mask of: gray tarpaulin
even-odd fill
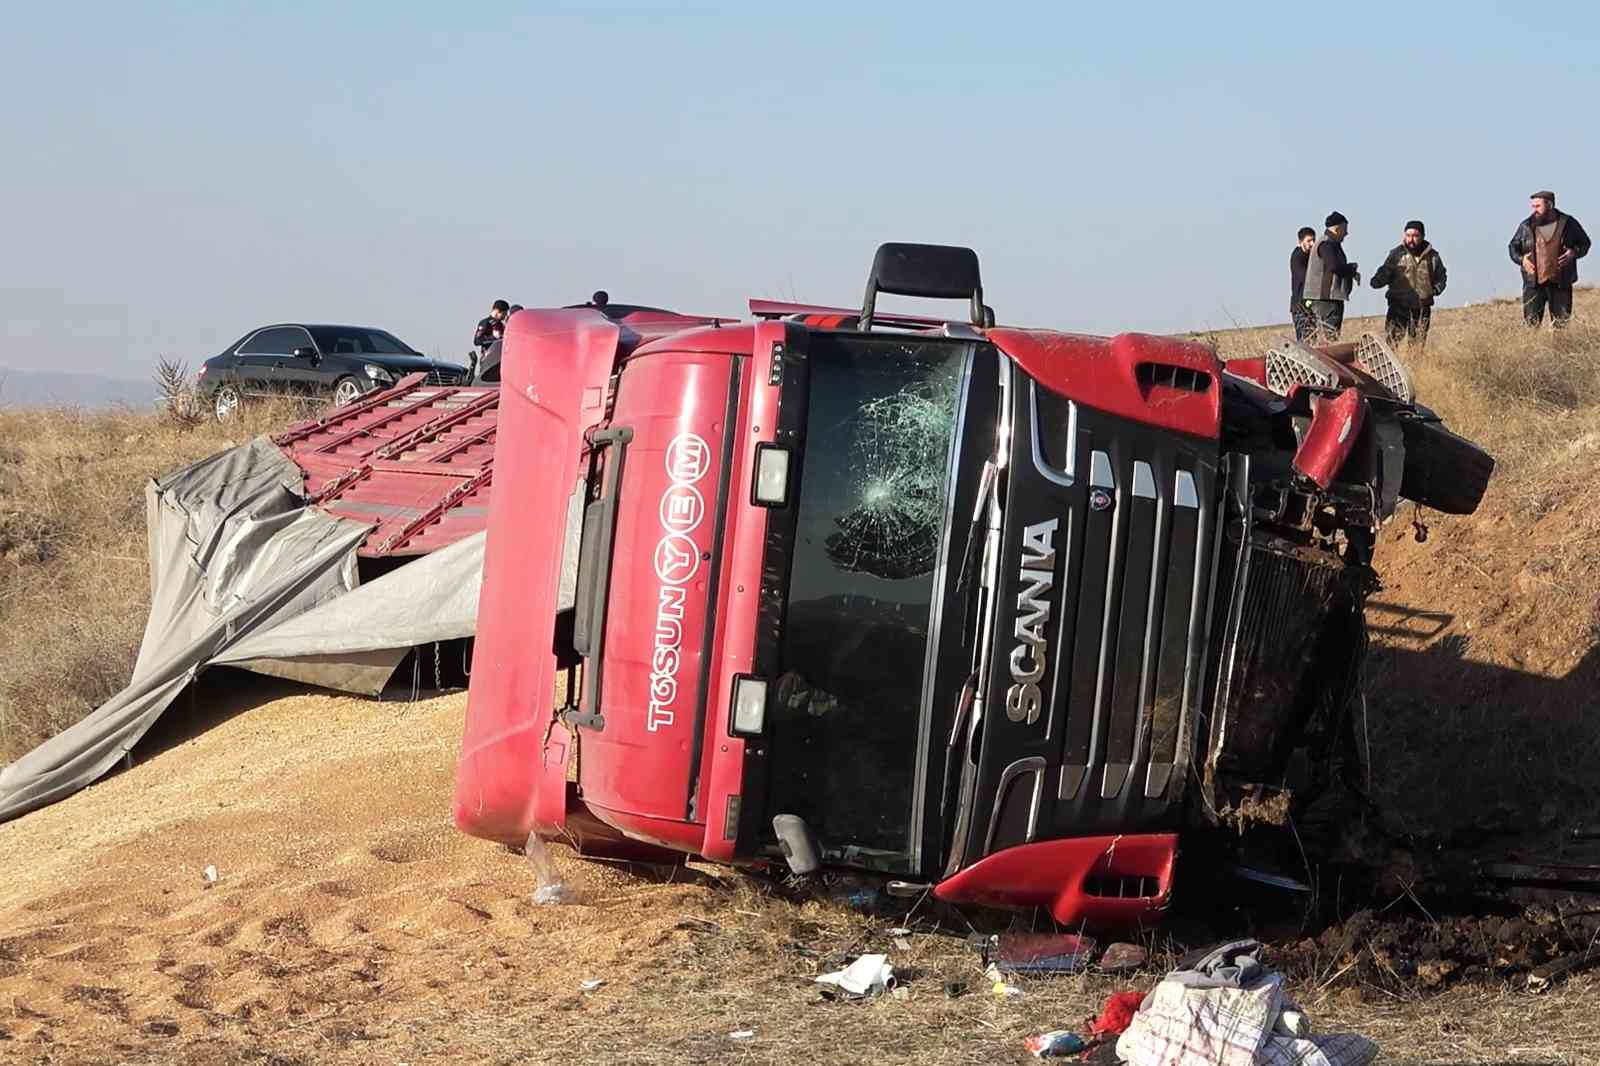
[[[360,692],[377,692],[410,646],[473,634],[484,537],[480,534],[397,569],[357,590],[356,550],[369,527],[305,505],[300,471],[264,437],[152,482],[146,489],[152,607],[131,681],[124,690],[76,724],[0,771],[0,822],[56,801],[97,780],[130,750],[204,665],[226,662],[262,672]]]

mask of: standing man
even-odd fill
[[[1384,263],[1372,277],[1371,286],[1377,289],[1387,288],[1386,334],[1391,345],[1398,345],[1403,338],[1413,340],[1420,346],[1425,344],[1431,321],[1431,307],[1435,298],[1445,290],[1446,270],[1441,258],[1425,237],[1425,226],[1419,219],[1405,223],[1402,243],[1391,251]]]
[[[509,314],[510,306],[506,300],[495,300],[488,317],[481,319],[477,326],[473,342],[480,355],[485,355],[491,345],[502,337],[504,330],[504,323]]]
[[[1519,225],[1509,245],[1510,258],[1522,268],[1524,315],[1529,327],[1539,327],[1548,305],[1553,328],[1565,328],[1572,315],[1573,287],[1577,280],[1576,260],[1587,254],[1592,243],[1577,219],[1555,210],[1555,193],[1543,189],[1530,196],[1530,216]]]
[[[1291,277],[1291,298],[1290,309],[1296,340],[1303,341],[1309,337],[1312,329],[1312,320],[1304,301],[1304,285],[1308,260],[1316,241],[1316,231],[1310,227],[1302,227],[1297,233],[1297,246],[1291,253],[1289,264]]]
[[[1360,283],[1358,265],[1347,260],[1342,245],[1349,229],[1348,219],[1336,210],[1325,218],[1325,233],[1316,243],[1308,258],[1303,293],[1304,303],[1313,320],[1313,339],[1324,342],[1337,341],[1342,327],[1346,302],[1353,288]]]

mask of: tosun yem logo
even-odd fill
[[[1023,532],[1014,636],[1017,643],[1008,657],[1012,683],[1006,694],[1006,716],[1013,722],[1036,723],[1041,713],[1042,699],[1039,682],[1043,676],[1048,652],[1045,631],[1051,615],[1050,593],[1053,586],[1055,554],[1053,540],[1059,521],[1053,519],[1027,526]]]
[[[693,433],[680,433],[670,441],[665,452],[665,467],[669,482],[659,502],[659,519],[662,532],[654,552],[654,569],[659,581],[654,629],[646,729],[651,732],[674,724],[686,598],[685,584],[698,572],[701,552],[690,536],[705,515],[704,497],[694,485],[709,471],[711,452],[704,439]]]

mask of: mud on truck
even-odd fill
[[[952,903],[1044,907],[1061,923],[1155,920],[1170,902],[1180,838],[1313,796],[1330,775],[1359,678],[1375,533],[1404,498],[1449,513],[1475,510],[1494,463],[1414,401],[1406,371],[1380,341],[1317,349],[1294,345],[1224,365],[1206,345],[1134,332],[1110,338],[994,325],[971,249],[888,243],[877,251],[860,311],[752,300],[752,322],[736,322],[620,305],[521,311],[505,335],[498,456],[454,817],[465,832],[518,846],[532,833],[599,857],[865,871]],[[881,312],[881,293],[966,301],[965,322]]]

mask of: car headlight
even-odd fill
[[[371,380],[378,384],[391,385],[394,381],[393,376],[383,367],[373,364],[365,364],[364,370]]]

